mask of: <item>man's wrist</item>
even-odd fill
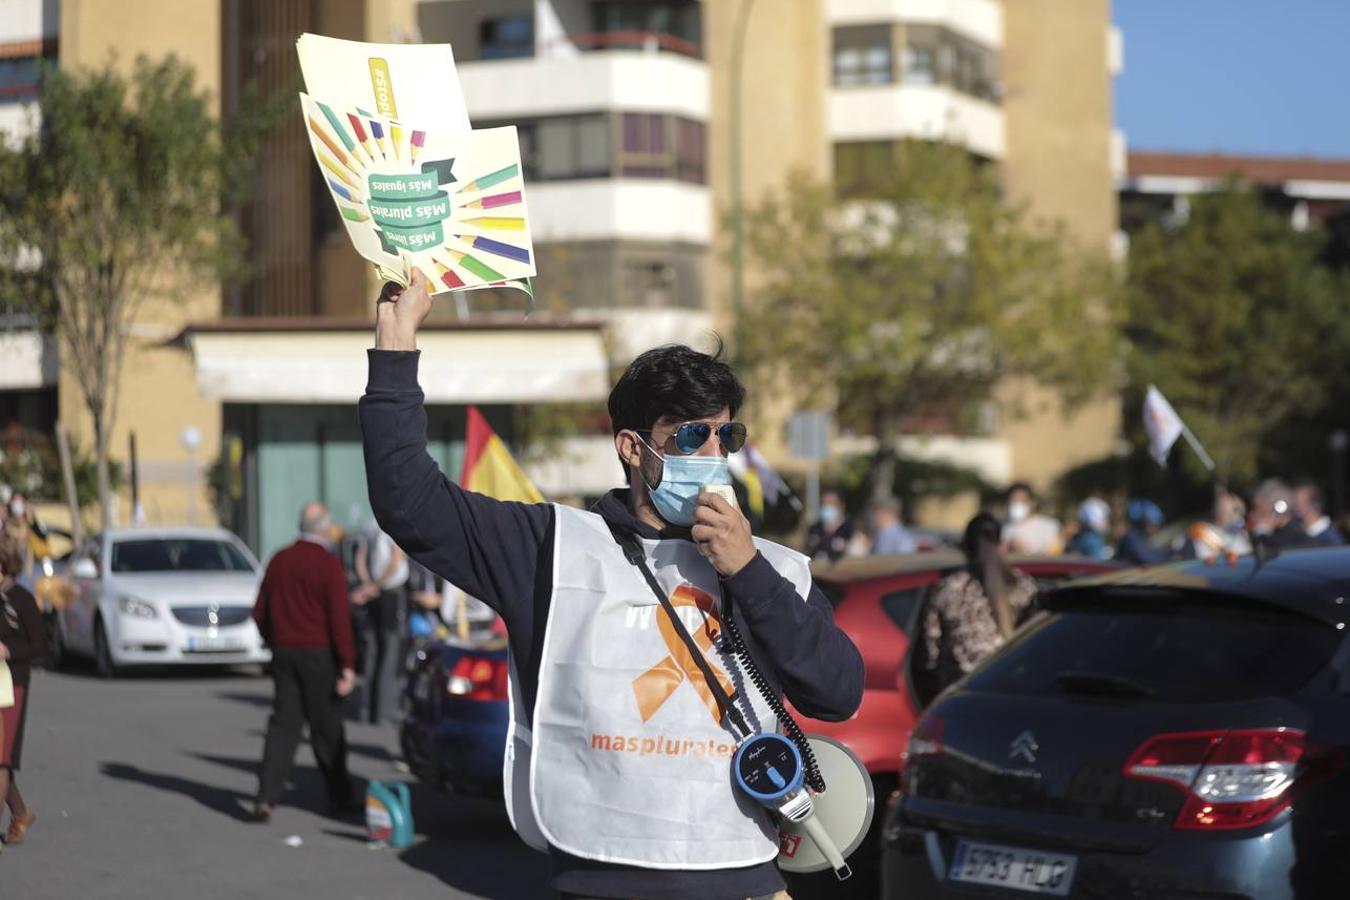
[[[376,332],[375,349],[385,351],[413,351],[417,350],[416,334],[402,334],[396,329],[392,328],[388,329],[377,327]]]

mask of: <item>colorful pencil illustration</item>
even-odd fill
[[[439,278],[446,287],[450,289],[456,289],[465,287],[464,281],[448,266],[439,260],[433,258],[433,262],[436,267]]]
[[[464,193],[483,190],[515,177],[519,174],[519,168],[517,164],[513,164],[478,178],[463,187],[459,188],[458,193]]]
[[[400,160],[400,145],[402,141],[402,128],[398,123],[390,121],[390,135],[391,143],[395,160]]]
[[[480,217],[460,220],[462,224],[470,225],[487,230],[501,230],[522,231],[526,230],[526,220],[522,217]]]
[[[500,281],[506,279],[503,275],[480,261],[466,252],[446,248],[445,251],[449,256],[452,263],[469,272],[484,282]]]
[[[357,140],[372,162],[374,161],[374,154],[371,148],[371,142],[358,117],[354,114],[349,112],[347,115],[352,127]]]
[[[426,134],[424,131],[413,130],[411,134],[411,144],[409,153],[411,165],[416,165],[417,158],[424,145]]]
[[[370,131],[380,151],[382,158],[389,159],[389,152],[386,143],[383,127],[380,122],[372,118],[369,121]]]
[[[491,209],[503,206],[514,205],[522,202],[522,194],[519,190],[479,198],[463,203],[460,208],[471,209]]]
[[[359,160],[358,147],[341,124],[333,110],[326,104],[320,101],[315,101],[337,135],[348,151]],[[364,164],[366,160],[361,160]]]
[[[345,184],[353,189],[359,189],[359,183],[355,176],[347,169],[341,166],[327,154],[322,151],[317,151],[316,155],[321,165]]]
[[[528,265],[530,261],[529,250],[504,243],[483,236],[455,235],[458,239],[474,248]]]
[[[358,222],[365,222],[370,220],[370,216],[358,209],[344,206],[339,206],[342,217],[351,221]]]
[[[342,149],[312,116],[307,116],[307,122],[310,129],[329,150],[337,160],[350,169],[354,169],[353,162]]]
[[[327,178],[327,182],[331,189],[340,197],[354,204],[360,204],[364,202],[363,197],[350,190],[331,178]]]

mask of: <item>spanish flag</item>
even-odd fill
[[[469,406],[467,412],[466,448],[460,483],[462,487],[501,500],[543,503],[543,497],[519,467],[500,438],[492,429],[475,406]]]

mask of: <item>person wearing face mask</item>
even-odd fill
[[[812,582],[806,556],[753,536],[744,514],[716,492],[731,484],[726,457],[744,447],[748,430],[735,419],[746,395],[721,355],[665,346],[638,355],[615,384],[608,401],[617,457],[628,486],[606,494],[588,511],[558,505],[503,502],[462,489],[448,480],[428,454],[415,336],[431,305],[425,280],[416,272],[407,290],[388,284],[377,305],[376,348],[369,352],[369,382],[359,408],[371,505],[379,524],[412,558],[500,613],[509,635],[511,715],[503,786],[513,826],[526,842],[552,856],[554,886],[567,898],[761,898],[782,892],[776,826],[732,786],[729,755],[737,740],[710,679],[723,683],[764,732],[776,729],[774,717],[720,637],[723,619],[732,615],[765,679],[804,715],[836,721],[848,718],[862,702],[863,668],[858,650],[834,623],[829,602]],[[672,615],[684,624],[704,658],[700,661],[678,636]]]
[[[1152,540],[1165,521],[1163,512],[1154,501],[1142,498],[1136,498],[1129,501],[1126,512],[1128,529],[1116,548],[1115,560],[1131,566],[1154,565],[1167,562],[1171,555],[1167,548],[1153,546]]]
[[[1007,520],[1003,534],[1004,549],[1009,553],[1029,555],[1057,555],[1062,552],[1062,544],[1060,523],[1056,519],[1036,513],[1036,496],[1029,484],[1017,481],[1009,489],[1006,496]]]
[[[853,522],[847,518],[843,497],[837,490],[826,490],[821,496],[818,520],[808,529],[805,553],[811,560],[826,559],[831,562],[836,562],[846,554],[854,537],[855,529]]]

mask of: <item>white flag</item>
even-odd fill
[[[1144,425],[1149,436],[1151,453],[1160,466],[1165,466],[1168,455],[1172,447],[1185,430],[1181,419],[1168,401],[1155,386],[1150,385],[1145,398],[1143,412]]]

